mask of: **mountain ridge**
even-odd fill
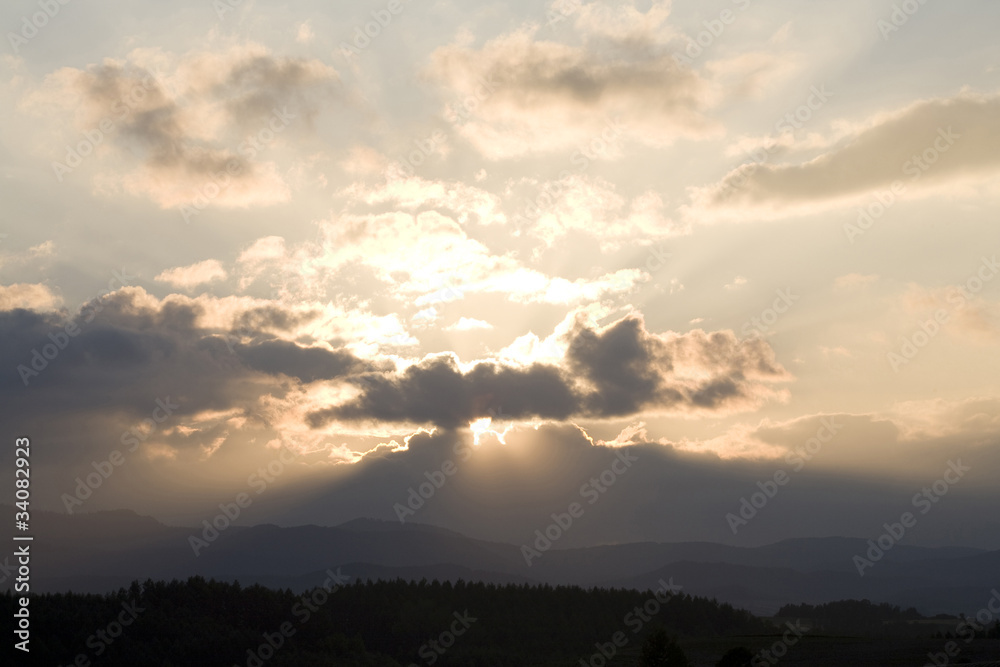
[[[204,529],[171,526],[129,510],[72,514],[33,512],[32,524],[36,546],[33,585],[40,590],[105,590],[119,587],[134,579],[182,579],[194,575],[281,587],[309,586],[318,573],[350,565],[356,577],[457,580],[654,589],[659,579],[672,579],[692,594],[715,598],[760,613],[772,613],[783,604],[820,603],[849,598],[916,606],[926,613],[976,612],[988,598],[1000,568],[1000,552],[968,547],[931,547],[897,544],[860,577],[851,557],[866,552],[868,540],[848,537],[794,538],[759,547],[744,547],[707,542],[643,542],[543,550],[528,564],[519,545],[481,540],[435,525],[358,518],[335,526],[312,525],[283,527],[272,524],[226,527],[211,534]]]

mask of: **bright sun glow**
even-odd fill
[[[494,435],[501,444],[506,444],[505,437],[508,432],[513,428],[513,424],[508,424],[501,433],[490,428],[492,423],[492,417],[484,417],[471,422],[469,426],[474,436],[474,444],[479,445],[481,436],[488,433]]]

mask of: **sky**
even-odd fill
[[[7,436],[33,439],[34,507],[68,513],[127,508],[176,525],[197,525],[244,491],[254,499],[238,522],[332,525],[358,517],[436,524],[482,538],[522,543],[575,501],[586,509],[559,547],[618,542],[701,540],[751,546],[802,536],[876,537],[908,508],[920,518],[906,541],[1000,548],[1000,488],[1000,271],[996,214],[1000,191],[1000,6],[988,0],[808,3],[779,0],[512,3],[190,1],[174,3],[17,1],[0,8],[7,39],[0,57],[0,332],[0,412]]]

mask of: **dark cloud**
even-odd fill
[[[489,409],[502,406],[504,413],[519,418],[539,417],[562,420],[574,412],[578,402],[567,379],[559,369],[539,364],[523,369],[509,368],[493,363],[482,363],[463,375],[452,356],[434,358],[410,367],[397,377],[372,375],[353,381],[361,386],[362,394],[355,402],[312,413],[308,418],[312,427],[319,427],[334,419],[354,420],[367,419],[401,422],[431,423],[450,428],[464,425],[476,417],[487,415]]]
[[[635,414],[645,405],[669,406],[681,402],[684,396],[675,389],[664,385],[664,375],[672,371],[672,362],[664,344],[659,338],[646,334],[641,319],[632,318],[622,320],[601,334],[583,327],[574,334],[567,351],[567,359],[570,369],[590,382],[593,388],[585,400],[585,410],[591,414],[603,416]]]
[[[184,298],[155,302],[137,288],[125,288],[89,305],[77,316],[16,310],[0,312],[0,361],[7,370],[0,381],[0,419],[33,439],[34,490],[41,504],[62,510],[61,496],[121,444],[120,434],[149,416],[159,398],[179,405],[180,420],[166,422],[157,433],[157,443],[195,455],[169,462],[137,455],[86,507],[139,506],[183,517],[180,523],[198,524],[207,508],[245,488],[247,476],[260,465],[249,459],[276,455],[271,450],[222,446],[209,462],[196,456],[235,436],[261,443],[281,436],[254,413],[263,397],[282,397],[292,384],[340,377],[360,385],[359,398],[313,418],[317,424],[328,418],[432,422],[445,428],[408,437],[406,449],[370,439],[371,450],[357,465],[317,466],[308,482],[268,490],[268,502],[254,505],[252,522],[335,524],[362,516],[399,520],[395,506],[450,460],[458,469],[411,520],[442,525],[480,538],[525,543],[573,501],[585,506],[585,516],[560,540],[559,547],[646,540],[700,540],[753,546],[791,537],[834,535],[873,537],[955,458],[971,466],[970,474],[920,524],[921,540],[958,541],[952,531],[961,526],[961,542],[993,544],[984,508],[996,506],[995,473],[1000,467],[995,423],[981,418],[996,413],[995,404],[978,401],[941,416],[940,424],[961,424],[950,431],[936,426],[929,436],[906,432],[889,420],[860,415],[816,415],[730,434],[735,451],[747,442],[790,449],[790,457],[723,460],[713,454],[694,454],[635,435],[624,448],[595,443],[580,428],[567,424],[514,428],[502,446],[490,435],[477,447],[458,426],[498,409],[503,416],[560,419],[609,416],[664,406],[687,412],[753,405],[764,383],[786,377],[764,341],[739,341],[730,333],[650,334],[636,316],[598,330],[581,324],[569,330],[564,364],[517,367],[485,362],[463,371],[451,357],[431,358],[396,375],[379,372],[344,351],[303,346],[252,330],[241,343],[223,331],[200,328],[201,307]],[[793,480],[735,536],[725,517],[782,469]],[[81,328],[26,388],[15,370],[71,321]],[[580,490],[607,470],[625,450],[638,459],[598,496]],[[192,416],[210,410],[235,415],[201,422]],[[192,484],[212,464],[216,472]]]
[[[304,313],[294,313],[277,306],[268,305],[251,308],[245,311],[238,316],[235,323],[235,328],[239,330],[269,330],[288,331],[298,326],[314,319],[319,315],[318,311],[312,311]]]
[[[234,119],[240,122],[254,121],[267,116],[274,108],[286,105],[292,105],[310,120],[318,113],[322,97],[336,97],[339,78],[333,70],[313,61],[294,58],[275,58],[270,56],[260,55],[249,57],[233,64],[224,80],[213,89],[213,94],[219,98],[227,100],[226,105]]]
[[[910,498],[942,473],[947,457],[910,474],[904,483],[876,474],[858,474],[857,454],[894,442],[880,440],[886,431],[870,418],[827,414],[768,428],[768,439],[786,439],[800,446],[825,419],[845,426],[812,460],[800,468],[795,459],[719,459],[715,454],[692,454],[667,445],[639,440],[624,449],[592,443],[576,426],[543,424],[539,429],[519,428],[507,434],[505,446],[490,438],[474,447],[462,433],[447,431],[413,436],[406,450],[374,452],[309,497],[304,493],[297,506],[273,512],[267,520],[297,524],[335,524],[361,516],[398,521],[397,504],[405,507],[411,492],[449,460],[458,470],[405,521],[435,524],[484,540],[526,544],[552,521],[552,513],[564,513],[571,502],[579,502],[585,512],[559,540],[555,548],[649,541],[700,541],[754,546],[803,537],[844,536],[874,538],[883,530],[881,523],[897,519],[902,511],[913,510]],[[965,544],[993,548],[1000,546],[996,523],[985,509],[996,504],[997,491],[989,482],[999,463],[994,434],[990,451],[960,440],[948,445],[949,455],[973,465],[973,471],[920,521],[918,544]],[[740,512],[741,500],[761,491],[757,483],[772,480],[779,469],[791,480],[734,535],[725,515]],[[598,495],[581,489],[609,469],[623,451],[637,459]],[[829,459],[843,445],[855,453],[853,467],[831,466]]]
[[[739,397],[741,393],[738,383],[732,378],[727,377],[714,380],[706,384],[699,388],[691,394],[691,400],[694,405],[704,408],[710,409],[723,404],[727,401]]]
[[[0,416],[6,424],[16,421],[27,429],[34,425],[61,438],[80,433],[82,425],[102,420],[131,424],[148,416],[158,398],[168,397],[180,405],[177,414],[190,415],[204,411],[253,410],[263,395],[283,396],[289,389],[289,377],[307,383],[373,369],[346,351],[307,347],[274,338],[262,330],[247,331],[250,342],[242,342],[230,334],[197,326],[202,307],[169,299],[156,305],[138,288],[127,288],[85,305],[75,317],[56,313],[40,314],[22,309],[0,312],[0,365],[7,370],[0,381]],[[81,434],[79,447],[87,437]],[[115,431],[106,425],[101,430]]]
[[[142,156],[147,164],[160,170],[177,169],[189,174],[206,176],[226,169],[227,162],[231,162],[242,172],[249,172],[249,165],[242,157],[225,150],[211,150],[190,137],[184,128],[184,111],[151,72],[143,68],[106,64],[92,67],[80,73],[77,92],[85,104],[89,105],[95,118],[115,119],[118,141]]]
[[[236,354],[252,369],[271,374],[283,374],[297,378],[306,383],[322,380],[328,380],[366,370],[366,365],[349,352],[341,351],[331,351],[316,347],[305,348],[288,341],[273,340],[253,345],[235,345]]]
[[[314,412],[308,418],[315,429],[337,419],[430,423],[450,429],[489,415],[500,409],[512,419],[544,418],[565,419],[572,416],[605,418],[632,415],[644,410],[693,412],[699,410],[716,411],[745,409],[756,406],[771,395],[767,383],[790,379],[786,371],[775,361],[772,349],[762,339],[739,341],[732,332],[706,333],[698,330],[682,335],[658,335],[647,332],[640,317],[627,317],[601,331],[580,325],[570,333],[563,367],[536,363],[526,367],[505,366],[494,362],[480,363],[464,374],[452,357],[436,357],[410,367],[397,376],[367,376],[364,381],[354,380],[362,390],[356,401]]]

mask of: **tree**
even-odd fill
[[[741,646],[731,649],[726,653],[722,657],[716,664],[716,667],[750,667],[754,655],[746,648]]]
[[[668,637],[665,630],[659,629],[650,634],[643,646],[640,663],[640,667],[688,667],[689,663],[685,655],[677,643]]]

